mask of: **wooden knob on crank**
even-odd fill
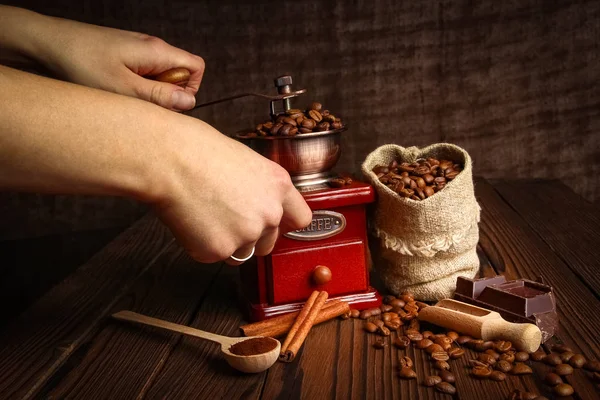
[[[323,285],[331,281],[332,277],[332,273],[330,269],[328,267],[321,265],[320,265],[316,267],[315,268],[312,275],[313,281],[318,285]]]
[[[154,80],[173,84],[183,87],[187,86],[190,76],[190,71],[185,68],[175,68],[163,72],[158,75],[154,77]]]

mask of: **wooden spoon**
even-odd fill
[[[189,327],[154,318],[136,313],[131,311],[124,310],[111,315],[116,319],[138,323],[180,333],[190,336],[196,337],[212,341],[221,344],[221,351],[224,357],[230,366],[240,371],[248,373],[256,373],[264,371],[273,365],[277,360],[280,352],[281,344],[278,340],[272,338],[259,336],[236,338],[218,335]],[[275,348],[265,353],[245,356],[237,355],[230,352],[229,348],[235,344],[254,338],[262,338],[276,342]]]
[[[540,329],[536,325],[529,323],[512,323],[503,319],[499,313],[458,301],[449,299],[443,299],[433,306],[423,308],[419,311],[418,319],[477,338],[485,340],[509,340],[518,350],[532,353],[540,347],[542,337]]]

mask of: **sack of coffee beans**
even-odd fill
[[[376,238],[373,248],[376,269],[383,282],[392,293],[397,294],[408,291],[414,294],[417,299],[431,301],[452,296],[458,276],[474,277],[480,268],[476,248],[479,237],[478,223],[480,218],[480,209],[474,195],[471,158],[465,150],[455,145],[442,143],[420,149],[415,147],[405,148],[392,144],[381,146],[368,155],[362,166],[362,171],[377,192],[378,197],[371,220],[371,232]]]

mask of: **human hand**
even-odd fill
[[[146,100],[168,109],[180,111],[191,109],[195,104],[195,95],[199,89],[204,70],[204,62],[202,58],[168,44],[161,39],[144,34],[97,26],[64,19],[43,16],[32,12],[11,7],[2,7],[3,15],[6,22],[6,45],[37,61],[62,79],[87,86]],[[188,69],[191,74],[185,88],[170,83],[160,82],[147,78],[177,67]]]
[[[197,261],[208,263],[226,259],[228,264],[235,265],[239,263],[227,258],[233,254],[239,258],[246,258],[255,246],[256,255],[265,255],[271,252],[280,231],[285,232],[305,227],[310,223],[312,216],[311,210],[292,183],[288,173],[279,165],[259,155],[243,144],[228,138],[201,121],[190,118],[191,130],[182,129],[169,136],[169,146],[176,144],[177,151],[171,153],[174,161],[166,161],[170,167],[164,169],[174,172],[167,180],[169,186],[153,203],[158,216],[169,226],[179,241]]]

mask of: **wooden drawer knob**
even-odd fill
[[[314,282],[318,285],[322,285],[327,283],[332,280],[332,275],[331,270],[327,267],[322,265],[318,265],[314,270],[312,275]]]

